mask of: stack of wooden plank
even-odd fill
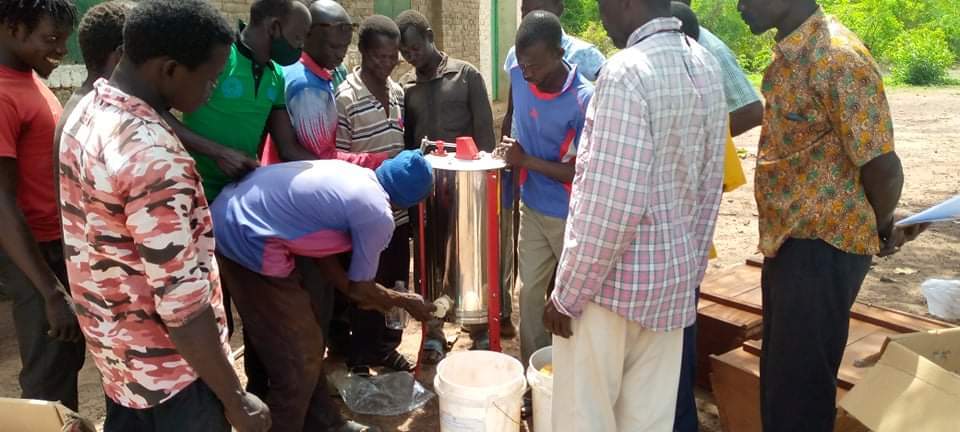
[[[759,401],[759,364],[762,341],[762,304],[759,267],[749,263],[704,279],[698,316],[699,322],[698,349],[702,351],[700,370],[709,373],[713,391],[720,414],[722,427],[727,432],[761,432]],[[857,303],[852,310],[848,340],[838,377],[838,399],[854,386],[876,360],[887,337],[895,334],[916,332],[951,327],[948,323],[872,305]],[[840,412],[835,431],[852,432],[865,430],[861,424]],[[709,367],[702,367],[704,355],[709,359]]]
[[[746,263],[705,277],[701,285],[701,296],[698,306],[697,358],[697,385],[705,389],[710,389],[711,355],[722,354],[739,347],[746,341],[760,338],[762,330],[762,318],[756,307],[747,305],[760,304],[760,273],[759,261],[751,260]]]

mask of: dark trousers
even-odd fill
[[[83,340],[73,343],[60,341],[50,338],[47,334],[50,329],[46,316],[45,300],[30,281],[8,257],[0,255],[0,289],[13,299],[13,316],[22,367],[19,377],[22,398],[59,401],[72,410],[78,410],[77,374],[84,364],[85,346]],[[39,243],[40,250],[47,263],[64,286],[69,287],[61,242],[57,241]]]
[[[696,323],[684,329],[683,338],[683,347],[677,405],[675,413],[674,432],[695,432],[699,430],[698,414],[694,389],[696,384],[697,342],[697,324]]]
[[[299,270],[285,278],[268,277],[251,271],[222,256],[218,256],[223,286],[230,291],[242,321],[246,339],[262,362],[268,380],[267,404],[271,410],[274,432],[300,432],[306,430],[325,430],[343,423],[343,418],[327,392],[326,378],[323,369],[325,337],[314,315],[309,292],[303,287]]]
[[[345,316],[348,324],[340,320],[330,324],[331,339],[347,352],[347,366],[370,365],[379,364],[385,357],[399,347],[404,332],[387,328],[384,315],[378,311],[362,310],[341,293],[337,292],[334,316]],[[388,246],[381,254],[376,278],[376,282],[391,289],[398,280],[409,286],[410,266],[410,240],[412,232],[410,223],[397,227]]]
[[[222,403],[203,381],[198,380],[172,398],[159,405],[146,409],[133,409],[122,406],[114,402],[107,396],[106,401],[106,419],[104,425],[104,432],[127,432],[131,431],[146,432],[229,432],[231,428],[224,414]]]
[[[763,340],[760,368],[761,380],[761,410],[764,432],[831,432],[834,426],[837,376],[848,334],[850,312],[873,257],[845,253],[820,240],[787,239],[775,257],[765,259],[762,272]]]
[[[314,315],[325,337],[323,350],[326,350],[331,319],[333,314],[335,298],[335,286],[324,277],[312,258],[297,256],[296,261],[296,267],[301,276],[303,288],[307,290],[311,296]],[[244,367],[247,378],[246,391],[252,393],[265,400],[268,395],[269,383],[267,371],[254,346],[245,331],[243,336],[245,349],[244,354]]]

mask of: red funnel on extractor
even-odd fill
[[[479,152],[473,137],[458,137],[456,140],[456,158],[463,160],[474,160],[479,158]]]

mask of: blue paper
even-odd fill
[[[960,194],[926,210],[897,222],[895,226],[906,226],[919,224],[936,222],[951,221],[960,219]]]

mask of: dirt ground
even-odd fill
[[[912,88],[898,88],[888,91],[895,123],[897,149],[905,167],[906,181],[901,207],[909,211],[918,211],[960,193],[960,117],[956,112],[960,98],[960,87],[934,89]],[[893,257],[877,259],[861,291],[860,300],[919,314],[927,313],[925,301],[920,289],[921,283],[928,278],[960,278],[960,223],[947,223],[934,226],[918,240]],[[725,196],[719,219],[716,243],[720,257],[712,263],[709,271],[717,271],[742,262],[756,251],[757,237],[757,218],[752,185],[749,184]],[[0,344],[0,396],[16,397],[19,393],[17,374],[20,367],[9,302],[1,302],[0,307],[0,340],[8,341]],[[438,404],[434,397],[425,407],[406,416],[389,417],[354,416],[357,420],[379,426],[385,431],[439,431]],[[103,398],[98,375],[90,359],[80,376],[81,414],[102,423],[104,415]],[[742,164],[752,179],[759,130],[755,130],[737,139],[737,145],[747,151]],[[709,395],[703,394],[700,401],[704,431],[719,431],[715,407],[710,401]],[[419,346],[419,327],[413,324],[407,331],[402,351],[410,357],[414,357]],[[432,388],[433,368],[428,368],[419,378],[428,388]],[[518,356],[518,343],[514,340],[505,342],[505,352]],[[454,349],[466,349],[469,345],[469,337],[463,334]],[[447,330],[454,334],[457,327],[449,326]]]

